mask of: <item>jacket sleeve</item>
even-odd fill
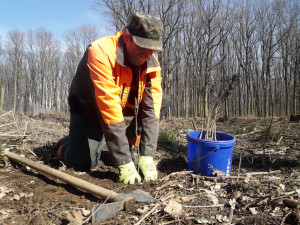
[[[122,111],[120,99],[119,95],[121,91],[121,88],[115,84],[113,69],[115,58],[113,55],[109,55],[110,51],[103,49],[104,44],[95,43],[95,45],[91,44],[88,50],[88,57],[87,64],[89,71],[96,104],[99,111],[99,118],[105,138],[107,146],[114,160],[117,165],[125,164],[133,160],[130,153],[127,139],[125,133],[126,128]]]
[[[162,98],[162,93],[161,80],[160,71],[158,71],[147,74],[145,88],[143,94],[143,98],[141,104],[141,108],[142,130],[142,135],[141,139],[140,148],[141,155],[150,156],[154,156],[157,146],[158,137],[159,131],[159,123],[160,113]]]

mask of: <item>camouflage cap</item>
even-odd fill
[[[137,12],[133,14],[129,17],[129,18],[127,27],[126,27],[132,36],[134,43],[143,48],[144,48],[161,51],[162,49],[162,45],[161,36],[163,29],[162,21],[157,17],[141,12]]]

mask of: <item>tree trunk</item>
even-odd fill
[[[5,91],[4,87],[1,87],[1,93],[0,106],[0,110],[3,111],[4,109],[4,99]]]
[[[14,76],[14,91],[13,106],[13,110],[14,114],[16,113],[17,103],[17,84],[18,70],[17,55],[16,53],[15,57],[15,61]]]

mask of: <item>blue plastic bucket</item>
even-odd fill
[[[199,174],[205,176],[230,176],[232,160],[233,151],[233,147],[235,144],[235,138],[230,135],[222,133],[216,133],[216,137],[217,141],[207,140],[198,138],[200,135],[200,131],[192,131],[186,134],[186,138],[188,142],[188,158],[187,156],[188,164],[188,170],[194,171],[195,174]],[[205,137],[205,132],[203,132],[202,137],[203,138]]]

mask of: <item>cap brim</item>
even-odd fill
[[[143,48],[155,50],[160,51],[162,51],[162,44],[161,40],[155,40],[151,39],[143,38],[137,36],[133,36],[132,34],[132,38],[135,43],[136,44],[141,47]]]

